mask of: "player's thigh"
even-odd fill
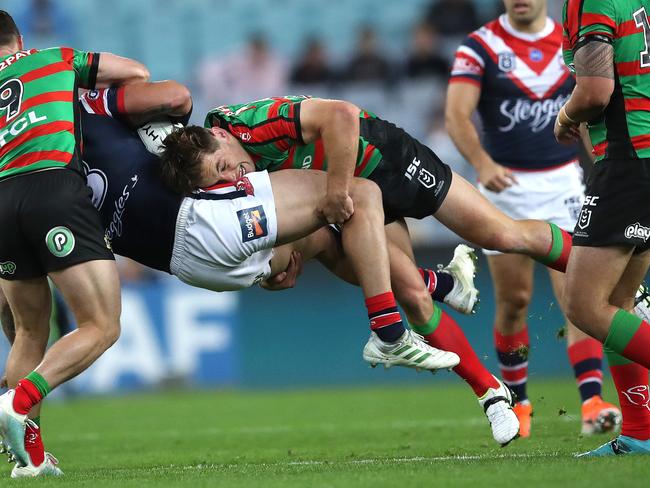
[[[523,255],[509,254],[499,254],[495,255],[488,255],[487,260],[491,275],[494,288],[494,292],[497,305],[504,305],[513,308],[522,309],[527,307],[532,295],[533,287],[533,279],[534,261],[530,258]]]
[[[473,186],[461,176],[454,172],[451,185],[446,197],[435,216],[441,223],[463,238],[488,249],[494,249],[501,246],[496,245],[504,238],[504,234],[511,231],[514,224],[513,220],[495,207]]]
[[[278,235],[276,243],[281,244],[295,241],[309,234],[325,224],[318,211],[318,207],[326,193],[326,186],[327,176],[325,172],[308,170],[282,170],[270,174],[271,182],[276,207]]]
[[[623,308],[627,310],[632,310],[634,306],[634,297],[642,281],[644,280],[650,265],[650,251],[646,251],[641,253],[632,255],[625,270],[610,297],[610,304]]]
[[[113,333],[119,330],[119,319],[121,311],[120,290],[118,271],[114,260],[92,260],[69,267],[62,270],[51,272],[49,276],[60,291],[75,317],[78,327],[91,326],[104,328]]]
[[[42,277],[20,280],[0,280],[0,286],[5,297],[7,308],[4,309],[2,318],[4,327],[5,318],[11,318],[13,326],[18,330],[38,332],[49,328],[49,321],[51,309],[51,294],[47,278]]]

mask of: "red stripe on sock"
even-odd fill
[[[401,321],[401,317],[399,313],[395,312],[390,313],[376,317],[373,317],[370,321],[370,325],[372,330],[374,330],[391,325],[397,322]]]
[[[569,346],[567,349],[569,360],[572,366],[574,366],[578,363],[588,359],[596,358],[602,360],[603,356],[603,352],[602,343],[596,339],[592,338],[586,338]]]
[[[454,368],[455,372],[468,383],[478,397],[487,392],[488,388],[498,388],[498,383],[492,375],[485,367],[472,348],[462,330],[454,320],[454,319],[442,310],[441,320],[435,331],[425,337],[426,342],[434,347],[453,352],[459,355],[460,359],[459,365]]]
[[[572,246],[572,236],[567,232],[561,229],[562,235],[563,245],[560,257],[554,262],[547,266],[561,272],[566,272],[566,269],[568,261]]]
[[[522,346],[529,347],[529,341],[528,328],[526,325],[522,330],[514,334],[508,335],[504,335],[498,332],[496,328],[494,330],[494,337],[496,349],[500,352],[506,353],[518,350],[522,348]]]
[[[43,462],[45,458],[44,446],[43,443],[40,428],[34,428],[29,425],[26,425],[24,440],[25,444],[25,449],[29,455],[32,463],[35,466],[40,466]]]
[[[622,435],[644,440],[650,439],[650,393],[648,389],[648,369],[638,364],[630,363],[611,367],[610,370],[615,383],[623,416]]]
[[[632,338],[621,354],[628,359],[644,366],[647,368],[650,367],[650,325],[643,320],[636,333],[632,337]]]
[[[367,298],[365,302],[369,314],[373,314],[381,311],[387,309],[396,307],[396,302],[392,291],[390,291],[385,293],[371,297]]]
[[[522,381],[527,379],[527,373],[528,369],[526,365],[521,368],[516,370],[508,370],[502,369],[501,371],[503,380],[508,383],[514,383]]]

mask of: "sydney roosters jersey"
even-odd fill
[[[518,32],[509,23],[505,14],[470,34],[457,50],[449,82],[465,82],[475,84],[481,88],[478,110],[482,123],[484,148],[497,163],[514,169],[527,170],[539,170],[560,166],[577,158],[577,147],[561,145],[556,142],[553,132],[554,121],[559,110],[569,97],[574,85],[573,79],[563,62],[562,51],[562,26],[548,18],[545,27],[540,33],[530,34]]]

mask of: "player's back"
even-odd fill
[[[79,83],[86,86],[94,86],[99,55],[66,48],[57,48],[25,50],[0,58],[0,165],[0,179],[23,173],[58,167],[63,167],[77,160],[78,113],[76,102],[76,89]]]
[[[83,160],[89,184],[93,192],[93,203],[98,209],[115,253],[131,258],[147,266],[168,272],[175,235],[176,218],[183,197],[166,189],[159,178],[159,158],[148,152],[137,134],[115,119],[102,115],[93,115],[82,111],[81,115],[84,131]]]
[[[646,158],[650,157],[650,24],[648,17],[650,10],[650,0],[569,0],[565,6],[564,18],[565,44],[565,62],[572,67],[574,53],[589,37],[598,42],[611,43],[614,49],[615,77],[615,87],[608,106],[600,117],[590,122],[589,129],[597,160],[604,158],[615,159]]]

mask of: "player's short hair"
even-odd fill
[[[219,143],[208,129],[193,125],[176,130],[166,137],[163,143],[163,150],[161,154],[161,176],[165,184],[174,191],[184,194],[189,194],[196,190],[201,177],[201,164],[203,156],[219,149]]]
[[[20,33],[13,19],[9,13],[3,10],[0,10],[0,46],[5,46],[9,45],[13,43],[20,37]]]

